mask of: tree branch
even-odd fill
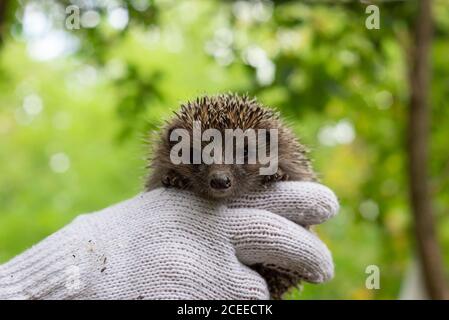
[[[411,93],[409,118],[408,137],[409,167],[411,204],[414,217],[414,227],[420,259],[428,293],[432,299],[444,299],[449,298],[449,293],[445,279],[441,252],[437,240],[427,173],[428,161],[428,141],[430,117],[430,112],[428,100],[430,77],[430,67],[429,56],[431,47],[433,27],[432,23],[431,0],[420,0],[418,7],[418,11],[415,23],[414,38],[414,46],[411,52],[411,67],[409,77],[409,82]]]

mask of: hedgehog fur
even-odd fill
[[[160,187],[171,187],[190,190],[205,198],[216,200],[226,199],[249,192],[261,186],[281,180],[302,181],[316,181],[316,176],[309,161],[306,148],[300,143],[294,133],[280,118],[279,113],[262,105],[255,99],[235,94],[221,94],[212,96],[203,96],[181,105],[180,109],[165,124],[161,129],[153,142],[151,155],[149,162],[150,174],[146,181],[146,189],[150,190]],[[259,172],[260,164],[182,164],[174,165],[170,159],[170,152],[173,142],[169,139],[171,131],[178,128],[192,131],[194,121],[200,121],[202,131],[213,127],[223,133],[225,129],[278,129],[278,171],[270,176],[261,176]],[[285,292],[299,283],[300,277],[285,270],[281,270],[274,266],[254,265],[253,268],[266,279],[272,299],[280,299]],[[211,187],[211,176],[216,176],[217,172],[229,179],[229,186],[224,190],[217,190]]]

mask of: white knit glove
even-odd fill
[[[338,212],[338,203],[333,193],[324,186],[309,182],[282,182],[262,191],[251,194],[224,204],[211,203],[188,192],[169,189],[156,189],[95,213],[78,217],[71,223],[25,252],[0,267],[0,299],[222,299],[268,299],[269,295],[266,283],[262,277],[247,266],[257,263],[278,266],[284,270],[290,270],[310,282],[320,283],[333,277],[333,265],[330,253],[324,244],[312,233],[299,225],[319,224]]]

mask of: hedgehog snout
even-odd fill
[[[232,184],[231,179],[227,173],[225,172],[215,172],[210,176],[209,180],[209,184],[211,188],[218,190],[225,190],[230,188]]]

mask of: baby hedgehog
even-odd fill
[[[182,105],[179,112],[175,112],[175,116],[162,128],[153,146],[153,150],[149,165],[151,171],[146,183],[146,189],[150,190],[160,187],[171,187],[190,190],[203,197],[218,201],[247,193],[268,184],[278,181],[290,180],[297,181],[312,181],[316,179],[305,149],[299,142],[292,131],[281,121],[277,112],[264,107],[254,99],[234,94],[224,94],[213,96],[204,96]],[[268,165],[257,160],[254,164],[246,161],[241,164],[233,163],[229,164],[217,163],[206,164],[202,162],[189,161],[185,163],[174,164],[170,156],[171,149],[178,141],[171,141],[170,137],[174,129],[186,129],[193,141],[193,133],[195,126],[203,132],[208,129],[216,129],[225,137],[225,129],[240,129],[244,132],[248,129],[258,130],[265,129],[265,139],[257,139],[257,147],[264,143],[268,154],[270,150],[270,129],[277,129],[277,171],[267,175],[262,175],[259,169]],[[266,279],[272,299],[280,299],[285,292],[300,281],[299,277],[273,267],[261,265],[251,266]],[[246,138],[243,152],[244,160],[248,158],[248,142]],[[190,161],[194,152],[194,141],[190,145]],[[207,142],[203,141],[198,143],[203,149]]]

